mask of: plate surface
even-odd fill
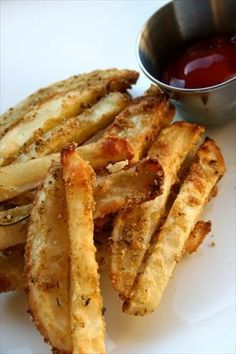
[[[107,352],[117,354],[157,353],[161,354],[188,353],[235,353],[235,266],[236,164],[236,116],[235,120],[222,127],[208,129],[207,134],[216,140],[223,152],[226,161],[227,171],[219,186],[218,197],[210,203],[204,214],[204,219],[213,221],[213,230],[198,253],[188,257],[177,266],[173,278],[169,284],[159,310],[149,316],[142,318],[133,317],[122,314],[120,301],[116,293],[112,290],[107,278],[102,279],[102,289],[105,299],[107,330]],[[1,112],[15,104],[36,89],[72,75],[98,68],[114,67],[139,69],[135,56],[136,38],[141,27],[153,12],[167,1],[68,1],[58,0],[36,1],[6,0],[1,2],[2,41],[1,46]],[[23,293],[12,293],[0,296],[0,354],[46,354],[51,352],[32,324],[27,313],[27,303]],[[140,94],[148,87],[149,81],[142,75],[133,91],[135,95]],[[216,243],[215,247],[210,247],[212,239]]]

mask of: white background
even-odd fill
[[[116,293],[112,290],[107,279],[103,279],[103,292],[105,299],[107,327],[107,348],[109,353],[125,354],[154,353],[164,354],[181,353],[235,353],[235,221],[236,213],[235,200],[236,144],[235,140],[236,118],[223,127],[213,128],[206,133],[216,139],[224,154],[228,171],[220,184],[218,197],[207,208],[204,218],[213,220],[213,231],[197,254],[187,258],[179,264],[173,278],[168,287],[160,307],[155,313],[144,318],[131,317],[121,313],[121,304]],[[135,55],[135,46],[138,33],[143,24],[154,11],[166,1],[60,1],[54,0],[16,1],[6,0],[1,2],[1,112],[15,104],[29,94],[41,87],[69,76],[99,68],[113,67],[139,69]],[[27,305],[24,294],[12,293],[1,297],[0,336],[0,354],[26,354],[30,353],[39,354],[50,353],[49,349],[43,342],[41,337],[35,330],[26,313]],[[148,85],[148,80],[142,75],[134,90],[135,94],[140,94]],[[213,249],[209,245],[212,239],[217,243]]]

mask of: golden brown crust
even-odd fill
[[[115,117],[122,109],[126,107],[130,100],[128,95],[117,92],[111,93],[102,98],[94,105],[79,115],[66,120],[38,138],[32,144],[25,148],[21,152],[16,161],[18,162],[58,152],[68,144],[74,141],[79,145],[80,145],[89,139],[100,130],[105,128],[113,121]]]
[[[114,288],[118,291],[120,296],[124,297],[128,296],[130,292],[146,252],[149,248],[153,233],[160,227],[161,221],[167,210],[167,204],[169,197],[171,187],[176,181],[178,172],[187,156],[195,147],[198,143],[204,131],[201,127],[185,122],[178,122],[163,128],[147,154],[152,157],[156,157],[163,167],[165,175],[163,187],[163,194],[155,199],[120,212],[115,220],[112,235],[112,245],[111,249],[112,253],[111,270],[110,276]]]
[[[57,154],[52,154],[39,158],[20,163],[14,164],[0,168],[0,178],[1,182],[0,187],[0,201],[11,199],[29,190],[38,186],[45,176],[49,168],[52,161],[59,161],[61,155]],[[124,139],[120,137],[106,135],[95,143],[84,145],[79,147],[78,150],[82,158],[89,162],[96,169],[103,167],[110,163],[128,159],[129,161],[133,156],[133,152],[128,142]]]
[[[112,91],[123,91],[131,86],[131,84],[136,82],[139,74],[133,71],[123,70],[112,69],[96,71],[58,83],[56,87],[61,87],[65,86],[65,88],[60,90],[52,97],[46,95],[45,102],[40,101],[40,103],[33,105],[29,110],[23,111],[23,116],[17,120],[17,124],[11,129],[7,131],[1,140],[1,146],[0,165],[6,165],[12,162],[18,155],[21,149],[29,145],[45,133],[53,128],[65,119],[75,116],[82,112],[87,106],[95,103],[101,97]],[[20,110],[19,115],[22,115]]]
[[[102,313],[103,301],[100,292],[100,284],[98,270],[98,266],[95,255],[95,248],[93,240],[93,212],[94,208],[93,189],[93,184],[95,175],[92,169],[78,154],[75,146],[70,146],[61,152],[61,161],[63,169],[63,176],[65,184],[65,191],[67,203],[70,246],[70,320],[73,353],[97,353],[101,354],[105,353],[105,326]]]
[[[163,170],[156,158],[145,158],[134,166],[128,169],[119,171],[112,174],[97,178],[95,185],[94,196],[96,204],[96,209],[94,214],[94,218],[104,217],[107,213],[114,213],[121,209],[130,207],[154,198],[161,193],[164,176]]]
[[[36,196],[31,214],[31,219],[28,234],[25,255],[25,276],[26,292],[28,297],[30,313],[36,326],[43,336],[52,346],[61,350],[71,351],[71,346],[69,324],[68,276],[69,272],[68,266],[69,260],[68,229],[63,180],[61,170],[59,164],[53,164],[41,188],[38,192]]]
[[[99,85],[101,81],[101,77],[105,74],[108,76],[113,75],[111,81],[107,83],[106,91],[124,91],[136,83],[139,75],[137,71],[127,70],[109,69],[107,70],[96,70],[90,73],[82,74],[73,76],[68,79],[57,82],[47,87],[40,89],[31,95],[15,107],[10,108],[7,112],[2,115],[0,121],[0,135],[2,135],[15,126],[23,118],[26,113],[36,106],[40,106],[49,100],[60,94],[64,94],[69,91],[75,89],[85,90],[87,88],[95,84]]]
[[[126,139],[130,144],[135,154],[132,162],[136,162],[143,157],[147,150],[153,142],[161,129],[170,123],[174,115],[174,108],[164,94],[159,94],[155,95],[149,95],[136,98],[130,103],[128,107],[119,114],[111,126],[107,129],[106,133],[110,135],[116,135]]]
[[[194,227],[196,221],[200,215],[212,189],[217,182],[223,175],[225,171],[224,159],[219,148],[213,140],[207,138],[198,150],[196,156],[188,174],[172,206],[164,224],[161,229],[157,234],[155,238],[157,241],[150,250],[146,258],[142,272],[139,274],[129,295],[129,299],[123,304],[123,309],[127,314],[142,315],[150,313],[158,307],[162,296],[173,271],[177,263],[181,258],[185,243]]]
[[[191,233],[185,244],[184,249],[184,254],[191,254],[198,251],[199,248],[207,235],[211,230],[211,222],[209,221],[205,222],[203,221],[199,221],[195,224],[194,228]]]

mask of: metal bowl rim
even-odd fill
[[[221,88],[231,83],[236,82],[236,76],[230,79],[216,85],[199,88],[181,88],[172,86],[165,83],[152,76],[144,66],[140,57],[139,51],[141,39],[143,33],[146,28],[156,15],[158,12],[164,10],[162,9],[169,6],[175,1],[173,0],[172,0],[158,9],[155,13],[153,13],[149,19],[145,22],[140,31],[137,38],[136,43],[136,57],[139,65],[143,73],[153,82],[161,86],[170,91],[173,91],[183,93],[205,93],[207,92],[216,90]]]

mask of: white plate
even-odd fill
[[[228,353],[235,353],[235,218],[236,214],[235,201],[236,184],[235,180],[236,158],[236,120],[222,127],[209,129],[207,133],[217,141],[223,152],[227,167],[227,172],[220,184],[218,197],[210,203],[204,214],[204,218],[213,220],[213,230],[198,253],[188,257],[178,265],[173,278],[169,284],[159,310],[149,316],[142,318],[133,317],[122,314],[120,301],[106,278],[102,282],[105,301],[107,329],[107,353],[127,354],[152,353]],[[138,68],[135,56],[135,43],[139,30],[148,17],[166,1],[30,1],[2,1],[1,87],[1,112],[38,88],[60,79],[96,68],[117,67]],[[10,293],[1,297],[0,350],[1,354],[44,354],[51,352],[33,326],[27,313],[27,305],[25,297],[22,293]],[[148,80],[142,75],[137,86],[134,90],[135,94],[141,94],[148,84]],[[216,247],[210,247],[211,240],[215,241]]]

